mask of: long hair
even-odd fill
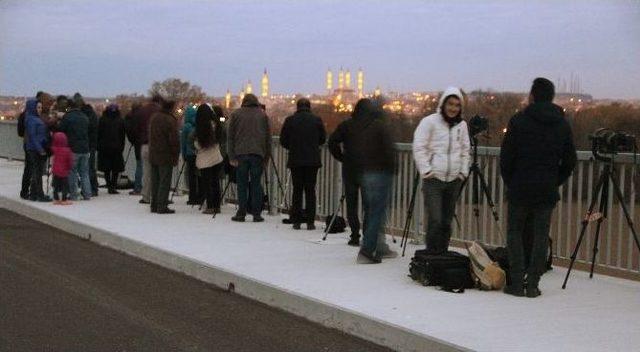
[[[215,128],[214,135],[215,138],[214,143],[221,143],[222,140],[224,136],[223,135],[223,124],[221,120],[224,116],[224,114],[223,109],[218,105],[214,105],[213,108],[214,115],[215,115],[213,120]]]
[[[206,104],[201,104],[198,108],[196,112],[196,120],[195,133],[196,139],[199,144],[202,148],[208,148],[217,142],[214,139],[214,132],[212,126],[212,121],[216,119],[212,109]]]

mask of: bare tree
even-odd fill
[[[153,83],[149,92],[150,95],[160,94],[163,98],[174,100],[180,103],[200,103],[206,99],[206,95],[203,91],[202,88],[196,85],[192,85],[187,81],[183,81],[177,78],[170,78],[160,82],[157,81]]]

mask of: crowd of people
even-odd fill
[[[98,195],[96,168],[104,174],[108,193],[117,194],[119,176],[124,170],[125,137],[130,141],[137,162],[131,195],[141,196],[140,203],[149,205],[153,214],[175,214],[169,206],[173,170],[182,154],[188,187],[188,204],[201,206],[205,215],[221,213],[221,179],[225,171],[237,186],[238,210],[231,220],[243,223],[249,214],[254,222],[262,222],[263,201],[262,176],[271,158],[271,132],[265,108],[254,94],[245,94],[241,106],[225,118],[222,107],[205,104],[185,107],[182,124],[176,114],[176,102],[155,95],[144,104],[135,104],[124,119],[115,103],[106,107],[100,118],[77,92],[71,99],[59,95],[55,100],[48,93],[39,92],[34,99],[29,99],[18,125],[18,133],[24,138],[25,164],[20,197],[45,203],[52,200],[43,190],[42,180],[48,160],[52,160],[54,204],[67,205],[78,199],[88,200]],[[506,294],[534,297],[541,295],[538,285],[545,266],[545,256],[552,211],[559,198],[558,187],[568,179],[575,165],[576,154],[570,127],[564,118],[562,108],[552,103],[556,89],[548,79],[536,78],[531,88],[528,106],[512,118],[504,138],[500,160],[501,173],[507,187],[508,213],[507,246],[511,268],[510,285],[505,288]],[[385,242],[384,227],[395,167],[393,140],[381,100],[365,98],[357,102],[350,118],[342,122],[328,140],[329,151],[342,164],[343,188],[350,231],[349,245],[360,247],[357,263],[375,263],[398,256]],[[471,147],[468,128],[463,116],[465,97],[459,88],[449,88],[442,94],[436,112],[423,118],[414,134],[413,155],[421,179],[428,219],[426,226],[426,251],[433,253],[448,251],[456,200],[463,182],[469,175]],[[304,97],[297,101],[296,112],[285,119],[280,136],[280,144],[288,150],[287,166],[290,170],[293,184],[290,224],[298,231],[304,223],[308,230],[314,230],[316,217],[316,180],[321,165],[320,148],[328,139],[322,120],[312,112],[311,102]],[[359,219],[359,197],[363,205],[363,221]],[[533,243],[527,251],[525,242]]]

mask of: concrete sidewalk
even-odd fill
[[[560,288],[565,270],[558,268],[543,277],[541,287],[544,295],[536,299],[516,298],[497,292],[467,291],[463,294],[454,294],[420,286],[407,277],[410,256],[388,260],[379,265],[355,265],[357,249],[346,246],[347,234],[331,235],[326,242],[318,243],[323,231],[296,231],[282,224],[279,216],[267,217],[264,223],[236,223],[229,221],[234,211],[232,207],[223,208],[223,213],[214,219],[184,205],[186,199],[176,198],[176,215],[155,215],[137,203],[137,197],[104,195],[87,202],[80,202],[68,207],[24,201],[18,197],[22,165],[17,162],[0,161],[0,206],[20,213],[85,238],[178,271],[320,323],[400,351],[439,351],[462,350],[501,351],[600,351],[604,350],[629,351],[640,347],[640,298],[640,283],[601,276],[589,280],[584,272],[573,273],[566,291]],[[416,248],[408,248],[406,253],[412,253]]]

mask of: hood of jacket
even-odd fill
[[[542,124],[548,125],[553,124],[560,122],[564,118],[564,114],[563,110],[560,106],[556,105],[551,102],[537,102],[529,105],[525,108],[524,114],[530,117],[534,120]]]
[[[445,121],[451,125],[455,125],[462,121],[462,117],[464,110],[464,98],[460,89],[456,87],[448,87],[443,93],[440,98],[438,104],[437,111],[442,117]],[[460,100],[461,104],[461,109],[459,114],[457,118],[451,119],[444,116],[443,109],[443,105],[446,99],[451,96],[455,96]]]
[[[67,137],[64,133],[60,132],[57,132],[53,134],[53,139],[52,146],[55,147],[60,148],[64,148],[68,147],[68,141]]]
[[[25,110],[26,116],[39,116],[37,111],[37,107],[38,101],[35,99],[28,99],[25,106]]]
[[[243,99],[242,102],[241,106],[244,107],[258,107],[259,105],[259,101],[257,97],[253,94],[246,94]]]
[[[197,110],[191,105],[190,105],[186,108],[184,118],[184,124],[187,125],[195,126],[196,114]]]

